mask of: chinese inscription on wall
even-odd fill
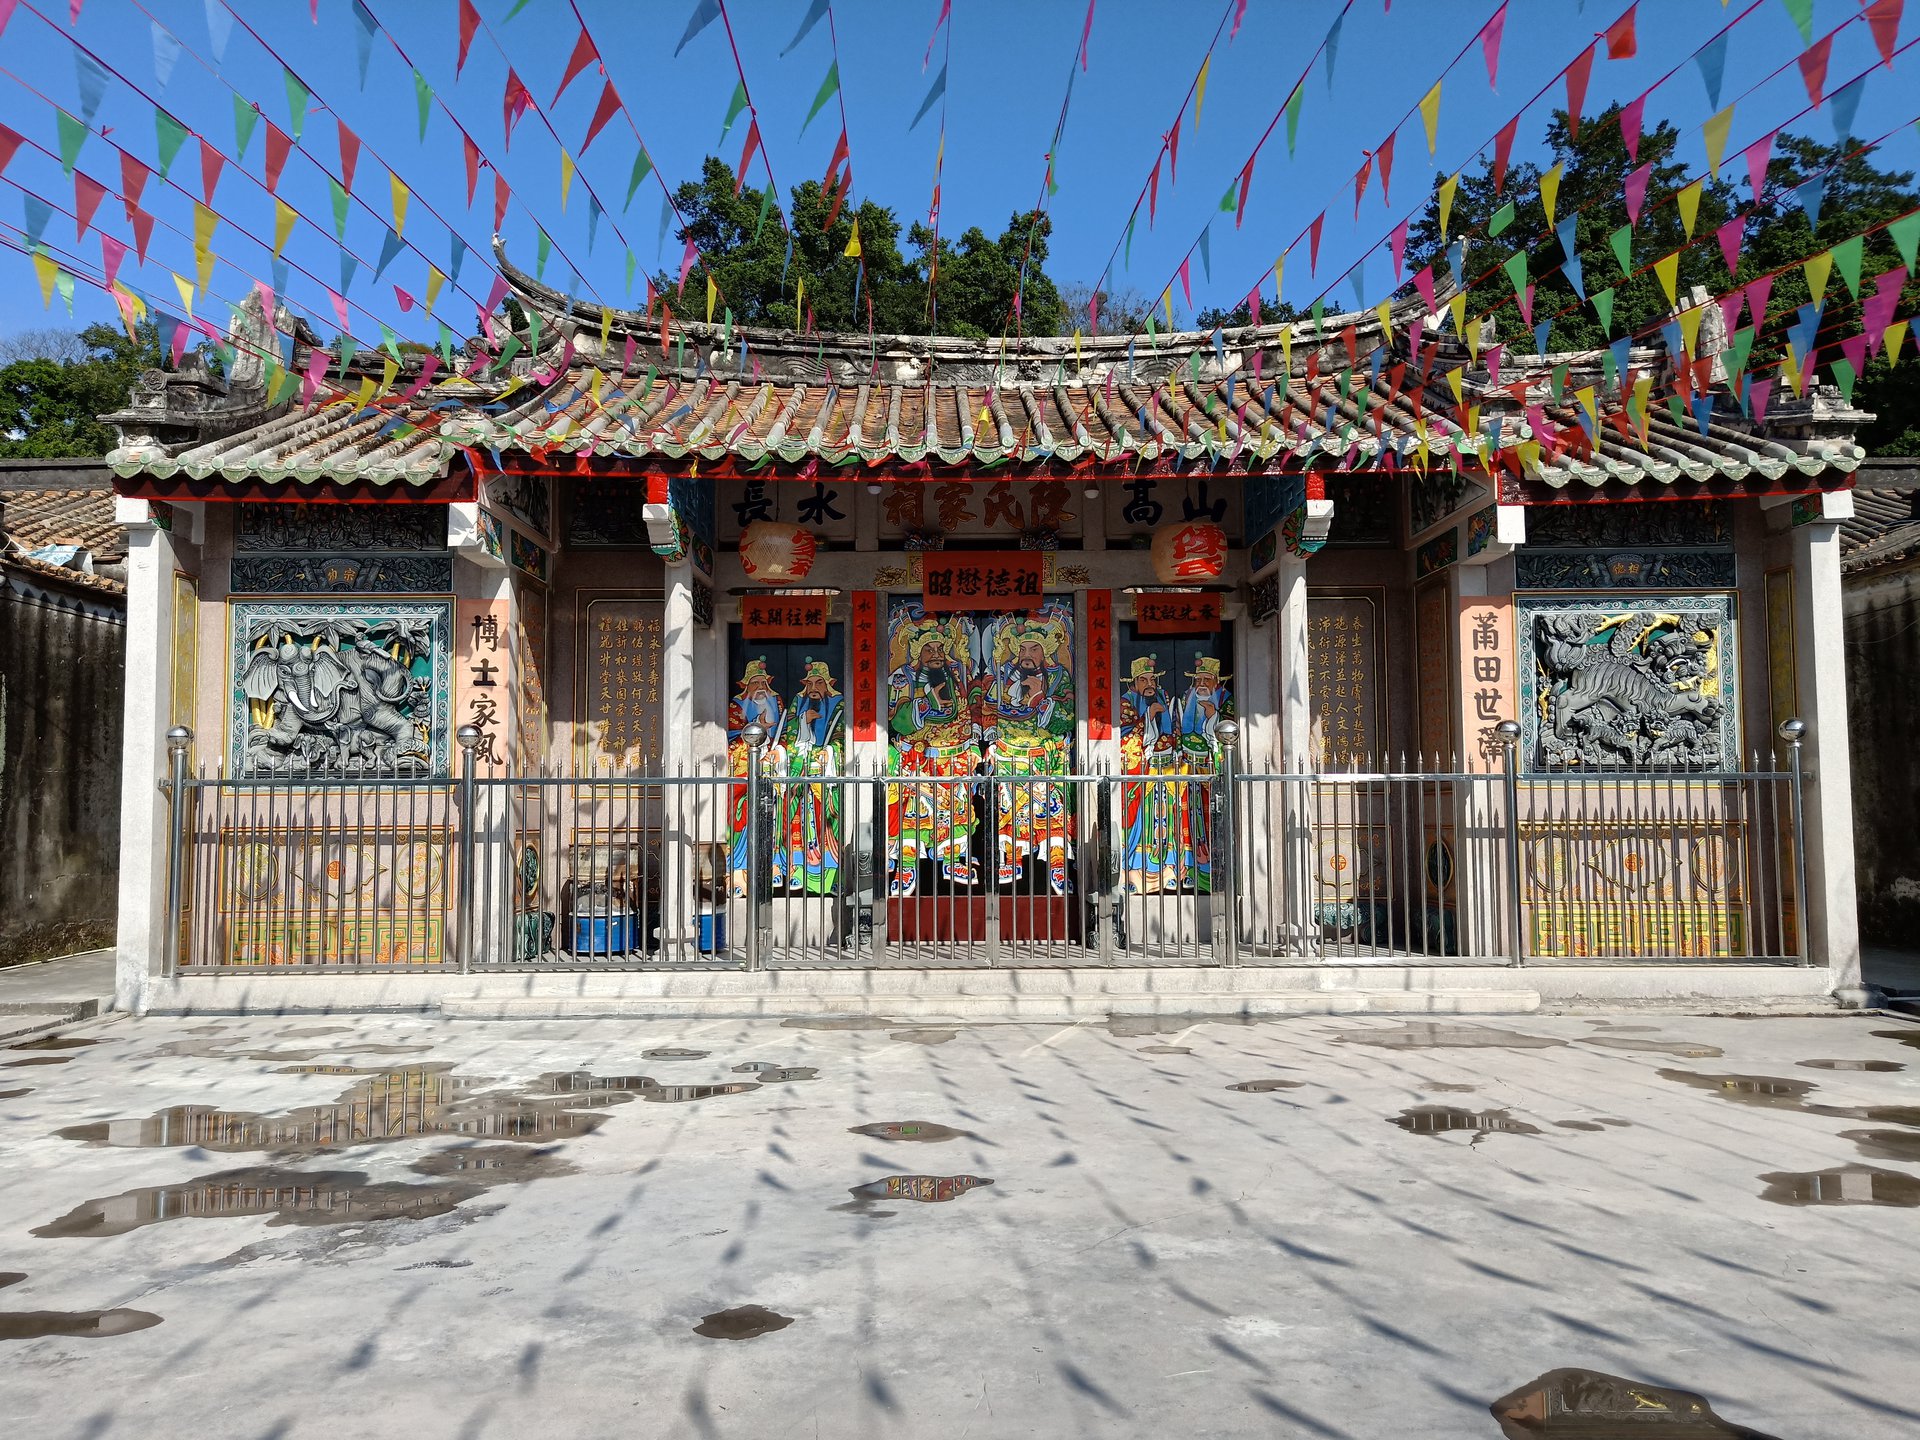
[[[1468,769],[1496,770],[1504,763],[1504,747],[1497,730],[1498,723],[1518,717],[1518,677],[1515,663],[1511,597],[1462,597],[1459,603],[1459,667],[1464,761]]]
[[[660,756],[661,677],[663,665],[664,607],[660,601],[596,600],[588,606],[588,658],[586,668],[586,715],[596,754],[619,764],[631,764]]]
[[[461,600],[458,604],[460,660],[456,724],[475,727],[482,737],[471,753],[474,763],[488,768],[506,764],[513,703],[510,636],[511,610],[506,600]]]
[[[1370,766],[1381,746],[1378,601],[1365,595],[1316,595],[1308,594],[1309,689],[1313,723],[1321,763],[1327,767]]]

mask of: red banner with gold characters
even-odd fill
[[[853,737],[857,742],[877,739],[877,701],[879,682],[879,643],[877,594],[873,591],[855,591],[851,598],[852,648],[851,703]]]
[[[1016,610],[1037,607],[1043,599],[1044,553],[1037,551],[1005,552],[922,552],[923,609],[928,612]]]
[[[1086,641],[1088,686],[1087,707],[1089,741],[1104,741],[1112,738],[1113,702],[1112,646],[1113,639],[1111,590],[1091,590],[1086,593]]]
[[[1136,598],[1136,622],[1139,633],[1145,635],[1191,635],[1218,632],[1221,627],[1221,597],[1217,592],[1188,594],[1141,595]]]
[[[829,598],[825,596],[790,596],[753,594],[742,597],[741,607],[743,636],[749,640],[802,639],[824,639],[827,630]]]

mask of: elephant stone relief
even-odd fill
[[[407,605],[360,605],[329,608],[263,605],[236,605],[233,735],[235,769],[240,774],[291,772],[321,776],[370,772],[440,774],[448,770],[448,690],[451,618],[447,604]]]

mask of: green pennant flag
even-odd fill
[[[1600,355],[1603,371],[1603,382],[1610,385],[1616,382],[1618,374],[1618,368],[1615,362],[1611,349],[1602,349]]]
[[[803,137],[807,127],[831,97],[839,91],[840,83],[837,59],[830,67],[817,92],[800,132]]]
[[[233,95],[235,139],[234,153],[236,160],[243,160],[252,135],[260,118],[259,111],[238,92]]]
[[[643,146],[636,157],[630,178],[629,188],[623,210],[623,214],[630,206],[639,186],[652,169],[652,161]]]
[[[1852,364],[1844,358],[1836,358],[1831,361],[1830,368],[1847,404],[1851,405],[1858,376]]]
[[[774,201],[774,189],[770,183],[763,192],[761,204],[755,227],[754,236],[756,240],[760,235],[766,219],[772,208]]]
[[[627,294],[631,295],[636,271],[636,259],[632,252],[627,250],[625,260],[625,281]]]
[[[1313,323],[1313,336],[1316,341],[1320,338],[1322,319],[1325,308],[1324,297],[1314,299],[1310,312]]]
[[[442,358],[443,365],[449,368],[453,367],[453,335],[446,323],[440,322],[438,329],[437,348]]]
[[[349,210],[349,194],[339,181],[329,175],[328,179],[337,238],[343,243]]]
[[[1563,364],[1554,367],[1551,373],[1550,386],[1551,396],[1555,403],[1560,403],[1564,397],[1565,386],[1569,371],[1569,367]]]
[[[737,81],[729,103],[720,137],[716,144],[724,142],[739,114],[748,107],[748,99],[743,80]]]
[[[419,136],[423,141],[427,134],[434,92],[423,75],[416,69],[413,74],[418,114]]]
[[[1755,330],[1751,325],[1734,332],[1723,358],[1729,378],[1736,377],[1745,371],[1747,360],[1755,341]]]
[[[1859,296],[1865,237],[1857,235],[1832,247],[1831,253],[1834,267],[1846,283],[1851,296],[1857,300]]]
[[[58,110],[57,117],[61,161],[64,174],[71,178],[81,151],[90,132],[86,124],[63,110]]]
[[[725,311],[723,319],[723,333],[722,342],[723,348],[729,346],[731,342],[733,325],[733,316],[730,306]]]
[[[1603,333],[1610,333],[1615,294],[1613,288],[1610,287],[1593,295],[1591,301],[1602,329]]]
[[[158,172],[164,180],[167,176],[171,165],[188,136],[188,128],[163,110],[156,109],[155,116],[158,150]]]
[[[1489,220],[1487,233],[1489,238],[1496,238],[1515,221],[1517,211],[1515,202],[1510,201],[1497,210]]]
[[[1134,214],[1130,215],[1126,230],[1124,242],[1123,268],[1130,270],[1130,262],[1131,246],[1134,236],[1135,223],[1137,219],[1137,209]],[[1920,213],[1915,218],[1920,220]]]
[[[503,24],[514,19],[529,2],[529,0],[518,0],[503,18]]]
[[[1813,29],[1812,22],[1813,0],[1782,0],[1797,28],[1800,32],[1803,46],[1811,46],[1813,42]]]
[[[1678,395],[1668,397],[1667,403],[1675,428],[1686,429],[1688,422],[1687,412],[1683,401]]]
[[[289,135],[297,145],[302,137],[310,96],[306,87],[289,69],[284,74],[284,82],[290,110]]]
[[[550,258],[552,247],[552,242],[550,237],[543,227],[537,227],[538,233],[538,239],[536,265],[536,278],[543,278],[544,269]]]
[[[1920,210],[1889,223],[1886,232],[1895,244],[1910,273],[1915,267],[1916,241],[1920,239]]]
[[[1304,86],[1297,84],[1285,104],[1287,127],[1287,140],[1290,158],[1295,153],[1298,125]]]
[[[1230,184],[1222,197],[1218,209],[1224,213],[1234,213],[1238,207],[1238,179]]]
[[[401,360],[397,338],[393,331],[385,323],[377,322],[382,338],[380,348],[388,352],[396,362]]]
[[[1516,296],[1522,295],[1525,290],[1528,274],[1528,263],[1526,251],[1520,251],[1504,262],[1502,267],[1513,286]]]
[[[1609,243],[1619,263],[1623,276],[1630,276],[1632,272],[1631,250],[1632,246],[1632,226],[1628,225],[1619,228],[1610,235]]]

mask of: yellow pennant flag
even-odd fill
[[[1688,356],[1693,357],[1697,352],[1697,339],[1704,311],[1696,306],[1681,312],[1677,318],[1683,349]]]
[[[1291,373],[1291,351],[1293,342],[1292,329],[1290,325],[1283,328],[1280,333],[1280,342],[1283,356],[1281,388],[1283,395],[1287,389]]]
[[[1583,408],[1586,412],[1590,422],[1597,422],[1597,392],[1595,386],[1584,386],[1576,390],[1576,397]]]
[[[1464,337],[1468,346],[1471,360],[1477,365],[1479,359],[1481,339],[1481,328],[1477,323],[1466,328]]]
[[[1084,368],[1084,364],[1082,352],[1082,331],[1077,326],[1073,334],[1077,370]]]
[[[193,308],[194,288],[192,282],[174,271],[172,277],[183,308],[189,320],[193,315]]]
[[[1437,152],[1437,127],[1443,83],[1437,81],[1420,103],[1419,108],[1423,119],[1430,156]]]
[[[1461,408],[1464,404],[1463,381],[1464,367],[1456,367],[1449,371],[1446,377],[1447,383],[1455,401],[1456,408]]]
[[[1450,219],[1460,177],[1457,172],[1441,182],[1438,188],[1438,217],[1442,240],[1448,239]]]
[[[1804,389],[1803,380],[1792,345],[1787,343],[1780,364],[1780,370],[1786,377],[1797,395],[1803,395]]]
[[[431,314],[446,277],[437,266],[430,263],[426,286],[424,308],[427,313]]]
[[[399,176],[390,172],[390,187],[395,235],[403,235],[410,195],[409,189]]]
[[[384,394],[390,390],[398,376],[400,368],[399,362],[389,357],[383,361],[383,372],[379,387],[379,393]]]
[[[1384,342],[1391,343],[1391,307],[1388,301],[1383,300],[1376,308],[1375,312],[1379,322]]]
[[[576,163],[571,155],[563,147],[560,157],[560,188],[563,212],[566,210],[572,184],[576,170]]]
[[[194,202],[194,244],[199,291],[204,294],[210,282],[214,264],[212,241],[215,229],[219,221],[219,216],[204,204]]]
[[[1703,127],[1703,136],[1710,166],[1717,174],[1726,145],[1733,116],[1733,106],[1729,105],[1710,118]]]
[[[1550,225],[1555,222],[1559,187],[1564,173],[1564,162],[1556,162],[1552,168],[1541,176],[1540,187],[1545,214]]]
[[[863,255],[861,244],[857,216],[853,222],[849,241],[843,253],[846,257],[859,258]]]
[[[1833,260],[1831,251],[1826,251],[1803,262],[1803,271],[1807,280],[1813,304],[1821,304],[1830,276]]]
[[[596,366],[590,373],[588,390],[590,399],[594,405],[600,404],[601,392],[605,377],[603,372]]]
[[[1275,302],[1276,306],[1282,303],[1282,285],[1285,259],[1287,255],[1283,252],[1276,258],[1273,268]]]
[[[802,306],[802,301],[804,293],[804,276],[796,278],[796,325],[804,324],[804,310]]]
[[[43,305],[49,308],[60,268],[52,258],[36,250],[32,255],[33,263],[43,296]]]
[[[1211,58],[1210,52],[1203,62],[1197,75],[1194,112],[1194,130],[1198,130],[1206,90]]]
[[[603,305],[600,310],[601,321],[599,335],[599,340],[603,354],[608,346],[612,317],[611,308]]]
[[[1537,470],[1541,468],[1540,456],[1541,446],[1536,440],[1529,439],[1520,441],[1517,448],[1523,470]]]
[[[1163,292],[1163,302],[1167,319],[1167,324],[1169,331],[1174,329],[1174,315],[1170,285]]]
[[[1675,303],[1677,291],[1677,272],[1680,254],[1676,251],[1655,262],[1654,271],[1669,304]]]
[[[1900,352],[1907,334],[1909,321],[1904,318],[1889,325],[1884,333],[1884,344],[1886,356],[1890,364],[1898,363],[1900,356]]]
[[[1466,297],[1464,293],[1456,293],[1448,302],[1457,338],[1465,338],[1467,331],[1465,310],[1466,306]]]
[[[1693,238],[1704,185],[1704,179],[1693,181],[1675,195],[1675,203],[1688,239]]]
[[[1480,407],[1477,403],[1466,408],[1466,429],[1468,433],[1477,436],[1480,431]]]
[[[362,379],[355,405],[359,409],[363,410],[370,405],[375,393],[375,381],[369,376]]]
[[[707,277],[706,292],[706,322],[711,324],[715,309],[718,294],[716,282],[710,272]]]
[[[275,257],[279,257],[286,241],[289,237],[298,217],[298,212],[276,196],[275,204],[276,210],[275,230],[272,253]]]

